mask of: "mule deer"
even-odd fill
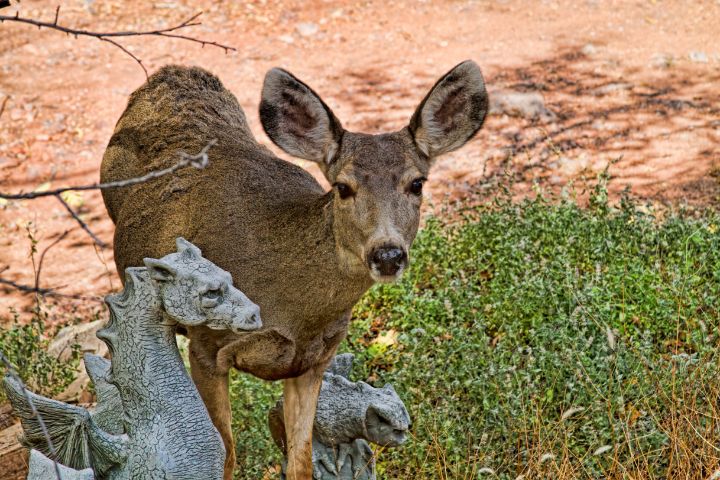
[[[199,68],[164,67],[133,93],[104,154],[101,172],[102,182],[126,179],[175,164],[178,150],[198,151],[212,139],[218,139],[210,151],[210,164],[205,170],[187,169],[150,183],[103,191],[104,202],[116,226],[114,246],[117,270],[141,264],[144,257],[158,258],[171,251],[175,237],[183,236],[201,248],[206,257],[231,273],[239,289],[260,306],[264,329],[240,336],[203,327],[189,327],[192,376],[226,445],[225,478],[230,479],[235,460],[228,393],[228,371],[233,367],[267,380],[284,379],[284,416],[287,429],[288,479],[312,478],[311,441],[316,402],[324,371],[347,330],[351,308],[372,283],[396,281],[408,263],[408,251],[418,229],[423,185],[435,157],[463,146],[482,126],[489,101],[479,67],[469,60],[453,68],[436,83],[416,110],[407,127],[392,133],[373,135],[346,131],[330,109],[311,88],[285,70],[274,68],[265,75],[259,117],[270,139],[288,154],[316,162],[333,188],[326,192],[307,171],[277,157],[254,139],[237,99],[213,75]]]

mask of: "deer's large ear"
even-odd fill
[[[475,62],[468,60],[456,66],[438,81],[418,107],[410,122],[409,128],[420,151],[430,158],[458,149],[474,136],[482,126],[488,110],[488,97],[483,77],[479,67]]]
[[[149,258],[145,258],[143,261],[149,272],[151,278],[157,281],[169,281],[173,280],[177,273],[177,270],[168,263],[161,260]]]
[[[312,89],[285,70],[274,68],[267,73],[264,82],[260,107],[260,118],[265,131],[272,141],[290,155],[313,161],[318,162],[323,170],[332,162],[335,156],[343,130],[341,125],[330,109]]]

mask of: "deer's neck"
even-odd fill
[[[334,196],[330,191],[312,204],[304,218],[300,220],[302,227],[307,233],[303,240],[302,252],[298,252],[301,258],[307,259],[308,267],[312,269],[312,274],[318,281],[318,298],[326,298],[331,299],[338,305],[342,305],[347,309],[352,307],[373,282],[363,261],[355,252],[351,245],[346,245],[341,241],[334,215]]]
[[[126,419],[126,432],[131,435],[142,420],[166,414],[175,408],[177,398],[194,398],[194,387],[185,370],[175,339],[175,324],[166,320],[157,293],[145,269],[132,268],[127,271],[124,291],[120,294],[107,297],[106,302],[110,311],[110,319],[106,327],[98,332],[98,337],[105,341],[112,355],[111,381],[119,390]]]

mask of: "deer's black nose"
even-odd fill
[[[403,266],[404,268],[407,258],[407,254],[403,249],[392,246],[374,248],[369,257],[369,266],[376,269],[381,275],[386,276],[395,275]]]

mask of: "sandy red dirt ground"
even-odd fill
[[[518,193],[530,192],[535,181],[554,189],[594,176],[612,161],[613,193],[630,186],[636,195],[658,203],[717,205],[720,156],[720,1],[519,1],[341,1],[155,2],[99,2],[71,0],[63,3],[60,24],[97,31],[154,29],[174,25],[202,10],[202,25],[185,33],[232,46],[238,51],[229,53],[179,40],[144,37],[121,41],[152,71],[167,63],[200,65],[214,72],[237,96],[259,141],[270,144],[258,121],[257,108],[264,73],[273,66],[284,66],[315,88],[350,130],[373,132],[401,129],[435,79],[460,61],[470,58],[482,65],[490,92],[507,89],[540,92],[555,119],[533,120],[500,114],[490,115],[483,130],[466,148],[439,159],[428,183],[429,206],[481,197],[491,186],[511,175]],[[75,39],[53,31],[7,22],[0,24],[0,104],[6,102],[0,121],[0,192],[14,192],[97,182],[101,156],[130,93],[146,80],[141,67],[121,51],[92,37]],[[110,249],[98,249],[54,198],[0,204],[0,263],[1,277],[24,285],[34,284],[28,228],[36,235],[40,252],[68,230],[68,236],[47,252],[39,284],[65,293],[100,296],[119,286]],[[111,245],[113,228],[97,191],[71,199],[94,232]],[[52,21],[56,3],[26,0],[1,12]],[[5,317],[9,307],[28,308],[30,297],[0,286],[0,315]],[[83,303],[60,298],[58,312],[66,312]],[[301,33],[303,23],[312,23],[317,31]],[[313,165],[298,161],[317,175]]]

